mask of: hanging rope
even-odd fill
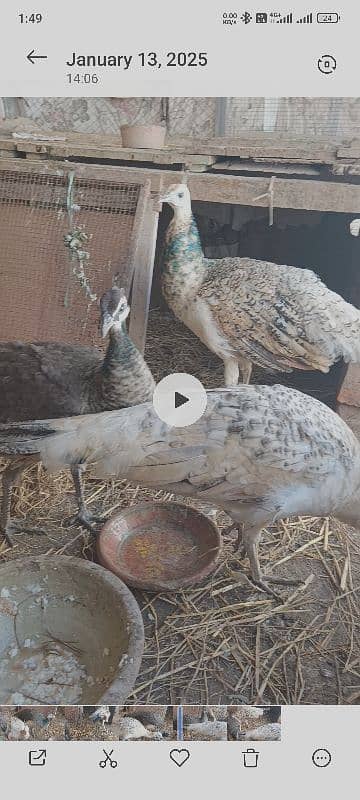
[[[73,203],[73,193],[75,172],[71,171],[68,176],[68,184],[66,201],[69,226],[70,232],[64,236],[64,245],[68,248],[71,266],[71,274],[75,276],[91,303],[97,300],[97,295],[91,291],[91,287],[85,272],[85,263],[89,260],[90,256],[89,252],[84,248],[89,239],[88,235],[78,227],[73,227],[73,211],[80,208]],[[69,302],[69,297],[70,285],[68,285],[64,299],[64,306],[68,308]]]

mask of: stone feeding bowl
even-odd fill
[[[140,610],[134,597],[121,580],[98,565],[73,557],[41,556],[10,561],[0,567],[0,704],[71,704],[124,703],[132,690],[140,667],[144,643],[144,631]]]
[[[100,562],[119,577],[127,584],[137,588],[152,591],[173,591],[185,589],[201,582],[215,569],[221,545],[219,530],[207,517],[195,509],[176,503],[145,502],[126,508],[106,522],[97,540],[98,556]]]

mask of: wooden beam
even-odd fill
[[[150,195],[151,186],[150,181],[145,180],[140,189],[133,225],[132,233],[129,248],[129,259],[127,265],[127,273],[128,285],[124,287],[127,292],[129,292],[139,261],[139,253],[141,249],[142,233],[144,229],[145,225],[147,206]]]
[[[215,126],[216,136],[222,136],[225,134],[226,126],[226,119],[227,101],[227,97],[220,97],[216,99],[216,113]]]
[[[338,394],[337,401],[342,404],[360,408],[360,365],[356,364],[349,364],[347,368],[346,373]]]
[[[337,150],[337,157],[340,158],[352,159],[353,158],[360,158],[360,139],[353,139],[350,144],[340,146]]]
[[[274,185],[274,208],[287,208],[301,210],[360,214],[360,186],[348,183],[312,180],[277,178]],[[37,162],[16,159],[10,160],[0,160],[0,170],[5,169],[24,171],[32,171],[43,174],[63,175],[75,169],[77,175],[87,178],[91,169],[91,176],[96,179],[110,179],[121,182],[125,181],[142,183],[146,180],[150,180],[152,193],[160,192],[162,182],[165,188],[171,184],[183,180],[183,173],[178,171],[126,167],[102,166],[51,161]],[[193,201],[201,201],[243,205],[258,207],[268,207],[268,198],[255,199],[269,191],[269,178],[202,173],[198,174],[188,172],[188,183]]]
[[[360,176],[360,161],[352,163],[343,162],[338,162],[332,165],[331,170],[331,174],[343,177],[348,175],[351,176]]]
[[[262,162],[250,160],[242,160],[234,158],[230,158],[229,160],[217,162],[212,166],[212,170],[225,173],[229,171],[233,172],[258,172],[283,175],[283,174],[294,175],[302,175],[319,176],[321,173],[321,166],[312,166],[298,162],[292,164],[287,162],[272,162],[266,161]]]
[[[149,149],[123,148],[120,143],[116,146],[100,145],[93,146],[89,143],[78,144],[71,142],[42,142],[22,140],[16,140],[16,152],[25,153],[28,157],[33,155],[40,155],[50,158],[57,158],[62,159],[66,158],[91,159],[95,161],[108,160],[130,162],[148,162],[161,165],[184,164],[189,166],[198,164],[210,167],[215,160],[215,156],[207,154],[197,154],[187,153],[167,147],[160,149]]]
[[[273,202],[275,208],[286,208],[304,210],[328,211],[359,214],[360,210],[360,186],[344,183],[335,183],[317,180],[305,180],[293,178],[276,178],[274,185]],[[193,200],[264,207],[268,207],[268,198],[260,196],[267,193],[269,188],[269,179],[257,177],[218,175],[214,176],[209,174],[194,176],[190,174],[188,180],[188,184]],[[170,182],[174,182],[173,174]]]
[[[256,158],[290,160],[308,163],[331,164],[342,158],[360,158],[360,143],[355,140],[349,144],[318,137],[311,139],[307,137],[290,137],[280,133],[246,132],[241,136],[235,137],[218,136],[205,139],[200,139],[187,136],[181,137],[169,137],[164,147],[160,149],[141,149],[123,148],[120,135],[96,134],[50,131],[46,140],[46,132],[40,130],[37,138],[35,133],[30,133],[28,138],[17,138],[7,131],[2,132],[0,127],[0,149],[16,149],[20,152],[31,153],[43,153],[51,157],[63,158],[73,156],[102,159],[148,161],[164,164],[188,162],[187,156],[191,156],[194,162],[198,158],[200,163],[206,163],[206,157],[231,156],[242,158]],[[218,111],[218,126],[223,125],[223,104],[220,103]]]
[[[152,284],[159,217],[159,205],[149,196],[146,208],[144,222],[137,252],[137,261],[134,272],[131,297],[131,310],[129,332],[132,339],[142,354],[144,353]]]
[[[344,421],[351,429],[357,438],[360,439],[360,407],[352,406],[340,403],[337,407],[337,412]]]

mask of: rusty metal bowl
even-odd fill
[[[176,503],[166,503],[146,502],[126,508],[109,520],[104,526],[98,538],[98,557],[100,562],[130,586],[152,591],[182,590],[200,582],[210,574],[215,568],[221,545],[220,534],[215,525],[205,516],[195,509]]]
[[[98,565],[73,557],[40,556],[35,558],[20,558],[0,566],[0,703],[41,704],[72,704],[123,703],[132,691],[140,667],[144,644],[144,629],[140,610],[134,597],[121,580]]]

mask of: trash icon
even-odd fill
[[[253,767],[253,768],[258,766],[259,752],[255,751],[255,749],[251,748],[249,748],[245,751],[243,751],[243,757],[244,767]]]

